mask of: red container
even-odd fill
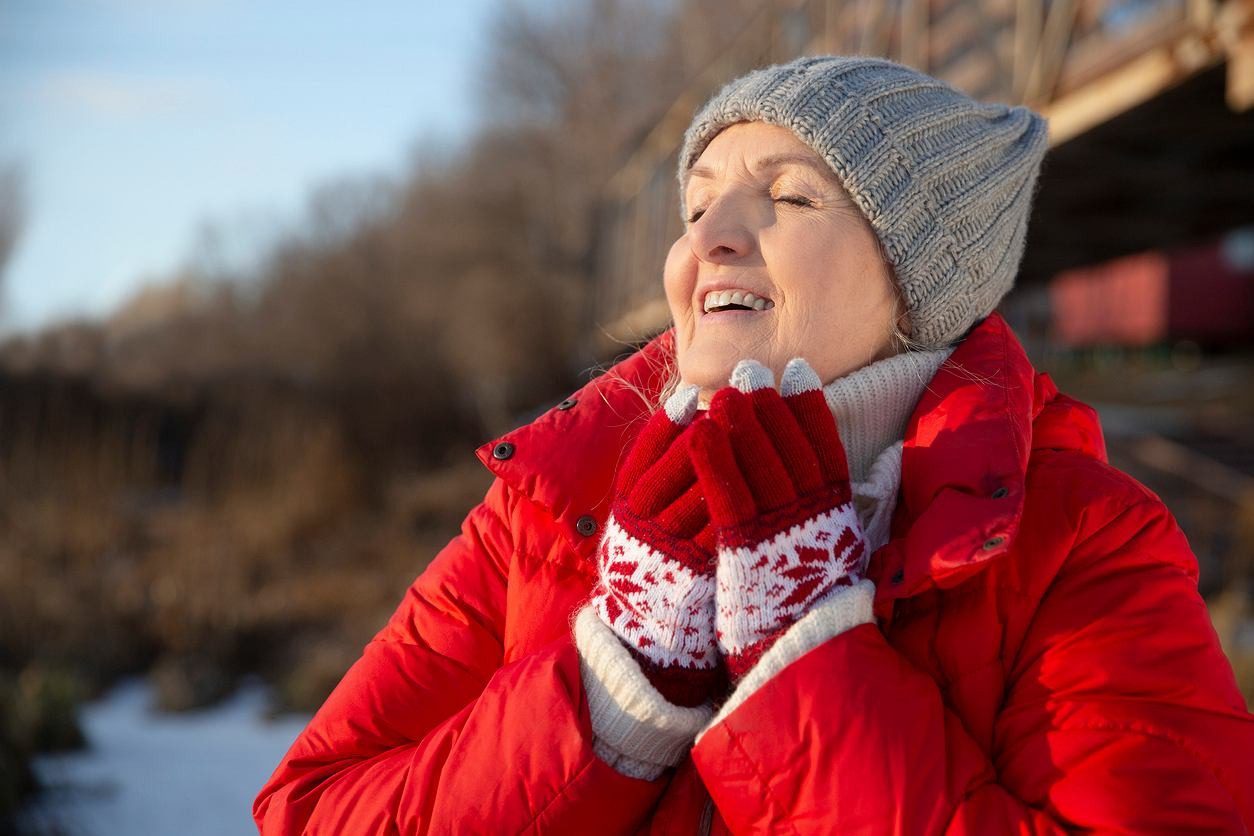
[[[1204,245],[1165,252],[1155,251],[1140,253],[1092,266],[1061,272],[1048,283],[1052,337],[1058,345],[1073,347],[1104,345],[1144,346],[1158,342],[1188,339],[1204,345],[1247,345],[1254,341],[1254,230],[1247,227]]]

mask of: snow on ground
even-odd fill
[[[220,706],[195,712],[165,714],[149,711],[151,696],[147,683],[137,679],[120,684],[102,699],[84,707],[80,718],[90,747],[82,752],[37,757],[34,768],[47,790],[23,823],[34,833],[59,833],[68,836],[112,836],[119,833],[137,836],[256,834],[250,811],[253,799],[309,717],[293,714],[268,722],[263,716],[268,692],[259,682],[251,681]]]

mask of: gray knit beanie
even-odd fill
[[[716,134],[736,122],[759,121],[790,129],[832,167],[879,237],[894,270],[912,321],[912,339],[930,350],[952,344],[996,307],[1013,285],[1023,253],[1028,222],[1041,163],[1048,146],[1047,121],[1027,107],[981,103],[940,80],[887,59],[858,56],[817,56],[756,70],[728,84],[701,109],[686,132],[679,160],[681,214],[687,217],[684,195],[688,172]]]

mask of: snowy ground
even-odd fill
[[[223,705],[202,711],[170,715],[149,712],[150,696],[146,683],[133,679],[111,691],[104,699],[86,706],[81,719],[91,747],[82,753],[38,757],[34,767],[47,790],[38,806],[30,811],[24,823],[34,833],[74,836],[155,835],[256,834],[250,813],[252,800],[309,717],[295,714],[270,723],[262,718],[267,693],[260,684],[250,683]]]

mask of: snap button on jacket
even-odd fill
[[[255,800],[253,813],[262,833],[696,833],[713,799],[712,832],[869,833],[1248,832],[1254,824],[1254,728],[1197,590],[1197,562],[1175,520],[1153,492],[1108,464],[1097,415],[1033,369],[1010,327],[994,312],[971,330],[931,381],[909,420],[904,441],[901,488],[888,542],[870,558],[877,620],[835,637],[788,666],[708,732],[681,765],[652,783],[625,777],[596,758],[570,620],[595,583],[595,538],[579,533],[606,520],[614,467],[645,416],[640,398],[620,380],[653,392],[662,384],[655,359],[672,345],[669,331],[574,395],[580,409],[554,409],[477,452],[497,478],[456,536],[404,594],[398,607],[289,750]]]

